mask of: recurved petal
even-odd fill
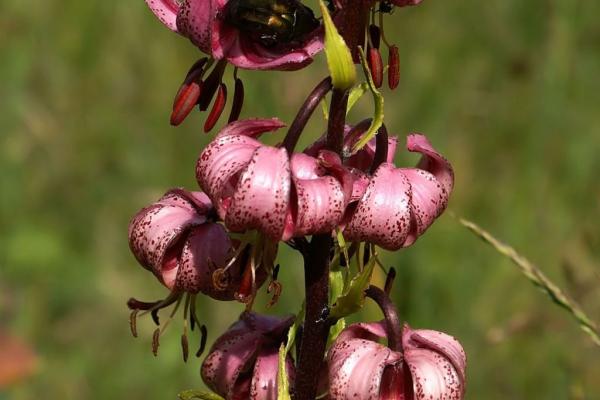
[[[277,376],[279,368],[278,364],[279,360],[278,347],[274,345],[270,346],[265,346],[260,352],[256,360],[253,373],[249,399],[254,400],[277,400]],[[295,376],[295,370],[292,359],[288,356],[286,360],[286,372],[288,376],[289,387],[293,387]]]
[[[249,385],[244,385],[242,373],[252,367],[251,363],[254,361],[261,341],[261,336],[260,332],[253,332],[246,329],[238,321],[224,334],[216,340],[208,355],[202,365],[201,370],[201,375],[204,382],[214,391],[218,394],[226,398],[231,399],[235,393],[241,390],[249,390]]]
[[[418,236],[422,235],[426,230],[446,208],[449,200],[449,194],[435,177],[434,175],[424,170],[423,169],[400,169],[408,179],[410,183],[412,195],[410,203],[411,211],[414,225],[404,245],[406,247],[414,243]]]
[[[440,153],[436,151],[424,135],[416,134],[410,134],[407,139],[407,149],[412,152],[417,152],[423,154],[423,156],[416,167],[429,172],[434,175],[448,193],[452,191],[454,180],[454,173],[451,165]]]
[[[179,10],[179,5],[176,0],[145,0],[148,6],[159,20],[172,31],[177,31],[177,27],[176,22],[177,14]]]
[[[215,139],[201,153],[196,166],[196,177],[199,184],[208,194],[213,201],[221,218],[224,218],[234,190],[237,184],[239,175],[244,167],[248,164],[255,150],[263,145],[254,138],[265,132],[273,131],[285,125],[277,119],[250,119],[233,122],[222,129]]]
[[[405,350],[419,349],[431,351],[440,355],[444,358],[451,364],[460,385],[461,395],[464,394],[466,377],[465,373],[466,369],[466,355],[462,346],[454,337],[438,331],[430,330],[412,330],[407,324],[403,328],[403,346]]]
[[[366,241],[374,243],[388,250],[396,250],[402,247],[409,233],[411,222],[410,206],[411,192],[411,184],[405,175],[391,164],[383,163],[376,171],[369,184],[355,211],[345,229],[344,233],[348,241]]]
[[[238,263],[234,264],[227,272],[229,276],[229,286],[223,290],[218,289],[213,282],[213,274],[217,268],[222,268],[226,264],[228,255],[231,250],[231,242],[223,226],[215,223],[207,223],[192,229],[182,250],[175,286],[179,289],[191,293],[201,292],[217,300],[230,300],[234,299],[240,273]]]
[[[178,30],[182,35],[187,37],[204,52],[211,55],[211,28],[214,22],[218,8],[216,0],[185,0],[182,3],[177,16],[176,23]]]
[[[296,193],[297,207],[294,236],[331,232],[337,226],[343,215],[346,203],[342,186],[338,180],[331,176],[322,176],[325,171],[319,165],[317,160],[304,154],[294,154],[291,160],[292,172]]]
[[[386,338],[387,336],[385,325],[385,322],[381,322],[361,323],[352,324],[343,330],[338,336],[337,341],[344,341],[352,339],[361,339],[370,340],[376,342],[381,338]]]
[[[335,400],[366,399],[379,399],[383,374],[386,367],[398,364],[402,359],[401,355],[378,343],[368,340],[360,339],[342,340],[338,338],[328,354],[328,360],[330,391],[330,399]]]
[[[244,231],[250,229],[257,229],[273,240],[280,240],[283,234],[290,201],[290,166],[287,150],[264,146],[256,149],[250,161],[242,173],[235,188],[232,200],[225,218],[226,225],[233,231]]]
[[[181,203],[176,205],[163,204],[157,203],[141,210],[132,220],[129,226],[129,242],[131,250],[141,265],[152,271],[162,280],[162,270],[166,262],[171,258],[168,250],[179,242],[182,235],[191,228],[203,224],[206,220],[205,216],[199,214],[188,202],[184,201],[171,199],[166,202]]]

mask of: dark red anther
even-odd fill
[[[230,123],[234,121],[238,120],[242,109],[244,98],[244,88],[243,83],[240,78],[236,78],[235,82],[235,86],[233,99],[232,106],[230,114],[228,121]]]
[[[371,73],[375,87],[379,88],[382,86],[383,78],[383,66],[381,54],[378,48],[370,48],[368,54],[368,62]]]
[[[202,85],[202,81],[191,81],[182,85],[175,98],[173,109],[170,119],[171,125],[176,126],[180,125],[189,114],[197,103],[201,93]]]
[[[239,301],[245,302],[251,300],[253,293],[254,287],[253,289],[254,284],[253,280],[253,272],[250,263],[248,263],[243,273],[242,279],[240,283],[237,294]]]
[[[210,112],[205,122],[204,127],[204,131],[205,133],[209,132],[213,128],[220,117],[222,113],[226,103],[227,95],[227,90],[225,84],[221,83],[219,86],[216,99]]]
[[[373,47],[377,49],[380,47],[381,33],[380,29],[377,25],[371,24],[369,27],[369,32],[370,42],[372,46]]]
[[[399,83],[400,73],[400,68],[399,51],[397,46],[395,44],[389,48],[389,53],[388,62],[389,66],[388,71],[388,82],[389,88],[393,90],[396,89]]]
[[[220,60],[213,69],[209,75],[204,82],[203,88],[201,96],[198,101],[199,107],[201,111],[206,111],[219,87],[221,83],[224,72],[227,65],[227,60]]]

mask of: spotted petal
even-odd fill
[[[178,12],[180,7],[176,0],[145,0],[148,6],[159,20],[172,31],[177,31],[177,27],[176,22]]]
[[[348,240],[365,241],[372,242],[386,249],[396,250],[402,247],[409,233],[411,221],[410,207],[411,193],[411,184],[405,175],[391,164],[385,162],[377,169],[344,232]]]
[[[250,161],[242,173],[234,191],[233,197],[225,218],[226,225],[233,231],[242,231],[250,229],[257,229],[275,241],[280,240],[283,236],[290,199],[290,168],[287,150],[264,146],[256,149]]]
[[[343,214],[346,203],[343,188],[339,181],[332,176],[324,176],[325,170],[318,164],[318,160],[304,154],[293,154],[291,161],[292,173],[297,200],[297,209],[294,236],[331,232],[337,226]]]
[[[183,240],[184,234],[192,228],[200,225],[206,222],[206,216],[198,213],[189,201],[180,196],[168,194],[158,202],[140,211],[132,220],[129,226],[129,242],[131,250],[141,265],[150,270],[163,282],[163,272],[171,270],[176,262],[176,251],[168,251],[176,247]],[[171,277],[165,277],[171,282]]]
[[[283,122],[275,119],[250,119],[234,122],[223,128],[214,141],[209,144],[202,152],[197,162],[196,175],[199,185],[205,190],[213,201],[221,217],[224,218],[240,173],[250,161],[255,151],[262,144],[253,138],[265,132],[272,131],[284,126]]]
[[[430,399],[459,400],[463,398],[465,387],[465,378],[466,358],[463,348],[457,340],[450,336],[441,332],[430,330],[413,330],[405,324],[403,331],[403,343],[405,360],[410,369],[416,399]]]

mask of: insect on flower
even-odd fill
[[[231,0],[227,5],[227,21],[242,31],[248,32],[258,41],[266,47],[272,47],[280,43],[292,43],[298,40],[318,27],[319,23],[312,10],[296,0]]]

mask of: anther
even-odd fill
[[[399,51],[397,45],[393,45],[389,47],[388,65],[389,63],[388,74],[388,84],[390,89],[392,90],[396,89],[399,83],[400,73],[400,68]]]
[[[206,111],[220,85],[227,63],[225,60],[220,60],[211,72],[210,74],[204,82],[203,89],[200,97],[198,101],[199,107],[201,111]]]
[[[241,113],[242,108],[244,99],[244,88],[242,80],[236,77],[235,82],[234,93],[232,105],[228,122],[230,123],[234,121],[238,120]]]
[[[213,128],[220,117],[222,113],[226,103],[227,97],[227,89],[224,83],[221,83],[218,89],[216,98],[212,108],[205,122],[204,127],[204,131],[205,133],[209,132]]]
[[[158,353],[159,344],[160,345],[159,341],[160,333],[161,333],[160,328],[158,328],[154,331],[152,341],[152,351],[155,357]]]
[[[139,310],[136,309],[132,311],[130,315],[130,329],[132,334],[134,338],[137,338],[138,337],[137,328],[137,315],[139,311]]]
[[[380,88],[383,82],[383,66],[381,54],[378,48],[374,48],[370,47],[368,53],[368,62],[371,73],[375,87]]]
[[[200,326],[200,336],[201,334],[200,346],[197,352],[196,353],[196,357],[200,357],[204,351],[206,346],[207,340],[207,329],[205,325]]]
[[[189,354],[189,345],[187,335],[184,333],[181,338],[181,342],[183,361],[186,362],[187,362]]]

